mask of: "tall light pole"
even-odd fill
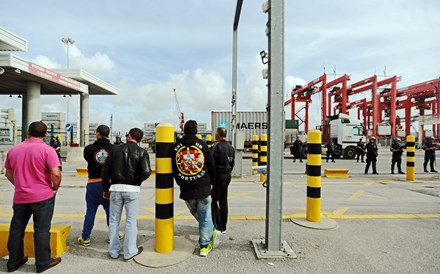
[[[235,149],[235,159],[236,163],[233,170],[233,175],[241,177],[242,173],[242,151],[237,149],[237,129],[235,128],[237,115],[237,53],[238,27],[241,11],[243,0],[237,0],[233,26],[233,49],[232,72],[232,98],[231,102],[232,106],[232,115],[230,125],[230,129],[232,141],[232,144]]]
[[[72,45],[76,42],[73,39],[69,38],[63,38],[62,37],[61,42],[66,45],[67,49],[66,52],[66,64],[68,70],[69,68],[69,58],[70,60],[69,49],[70,45]],[[69,100],[70,95],[67,95],[67,102],[66,119],[66,123],[69,123],[69,115],[70,111],[69,106],[70,105]],[[78,128],[79,130],[79,126],[78,124]]]
[[[69,52],[69,46],[74,44],[76,42],[73,39],[69,38],[63,38],[62,37],[61,42],[67,46],[67,53],[66,58],[67,68],[69,68],[69,57],[70,59]]]

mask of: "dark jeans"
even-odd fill
[[[93,228],[97,210],[100,205],[102,205],[104,209],[106,214],[107,226],[109,225],[109,200],[103,199],[103,188],[101,182],[96,182],[92,183],[88,183],[86,190],[86,206],[87,206],[82,233],[82,239],[89,239]]]
[[[47,267],[51,260],[50,237],[50,232],[51,222],[54,210],[55,196],[47,200],[39,202],[26,204],[13,204],[13,216],[11,222],[8,243],[9,259],[7,263],[8,268],[16,268],[22,260],[24,256],[24,239],[25,229],[30,219],[33,214],[34,235],[35,257],[37,269]]]
[[[222,231],[226,230],[227,221],[228,217],[228,187],[230,183],[231,179],[231,173],[220,173],[216,175],[215,186],[213,187],[212,194],[212,215],[214,226],[217,230]]]

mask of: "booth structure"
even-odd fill
[[[88,132],[89,128],[89,95],[117,95],[117,89],[113,86],[93,75],[81,69],[63,69],[51,70],[29,61],[22,59],[11,52],[26,51],[28,50],[27,40],[5,29],[0,27],[0,95],[17,96],[22,98],[22,128],[25,130],[30,122],[41,120],[40,96],[45,95],[53,95],[64,96],[79,95],[80,101],[80,107],[79,112],[80,116],[79,127],[80,133]],[[89,140],[87,136],[80,134],[79,143],[82,147],[88,144]]]

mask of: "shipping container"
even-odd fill
[[[237,112],[237,117],[233,126],[236,130],[244,133],[245,137],[245,141],[252,141],[252,135],[258,135],[259,137],[263,134],[268,134],[268,117],[267,112]],[[231,112],[219,112],[213,111],[211,113],[211,117],[212,135],[215,136],[215,132],[218,127],[225,127],[227,130],[227,140],[232,140],[231,133],[230,123],[231,123],[232,116]]]

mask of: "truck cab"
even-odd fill
[[[322,139],[324,146],[327,142],[331,138],[335,144],[335,155],[338,159],[342,156],[346,159],[354,159],[356,155],[356,146],[358,142],[361,138],[366,142],[366,138],[364,134],[364,128],[363,123],[359,120],[353,118],[345,114],[340,113],[340,114],[332,116],[327,116],[327,123],[324,129]]]

